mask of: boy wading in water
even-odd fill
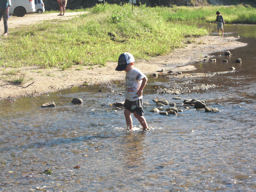
[[[216,14],[217,15],[216,19],[218,34],[221,30],[222,36],[223,38],[224,36],[224,25],[225,23],[223,17],[219,11],[217,11]]]
[[[125,71],[126,73],[126,98],[124,106],[125,108],[124,113],[126,121],[127,127],[127,129],[132,130],[133,126],[132,118],[131,117],[131,113],[135,114],[134,115],[138,120],[142,126],[144,131],[148,129],[148,126],[146,120],[143,115],[143,105],[142,107],[143,90],[146,85],[147,81],[147,77],[141,72],[133,66],[135,61],[135,60],[132,54],[126,52],[120,55],[118,61],[118,66],[116,67],[116,71]]]

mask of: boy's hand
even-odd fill
[[[140,97],[142,95],[143,91],[142,90],[138,90],[137,95]]]

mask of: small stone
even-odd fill
[[[41,108],[51,108],[56,107],[56,106],[55,102],[48,102],[50,103],[45,103],[41,105]]]
[[[159,99],[157,98],[153,100],[156,104],[160,106],[167,105],[170,103],[165,99]]]
[[[224,54],[226,56],[231,56],[232,55],[230,51],[225,51]]]
[[[181,100],[181,97],[173,97],[174,100]]]
[[[168,116],[168,112],[164,111],[160,111],[159,114],[162,115]]]
[[[171,111],[175,111],[177,114],[178,110],[176,107],[171,107],[166,109],[167,112]]]
[[[181,75],[183,73],[180,71],[176,73],[179,75]]]
[[[112,106],[115,107],[120,108],[124,107],[124,102],[115,102],[117,103],[113,103]]]
[[[168,74],[173,74],[174,73],[171,69],[170,71],[169,69]]]
[[[161,69],[156,72],[160,72],[160,73],[165,71],[163,70],[165,69]]]
[[[220,111],[216,108],[214,108],[206,106],[205,108],[205,112],[209,112],[216,113]]]
[[[80,167],[81,166],[77,165],[72,168],[76,169],[80,169]]]
[[[236,63],[240,63],[241,65],[242,61],[242,58],[237,58],[236,61]]]
[[[157,73],[153,73],[152,75],[154,78],[158,78],[158,74]]]
[[[169,110],[168,112],[167,110],[168,114],[173,115],[177,115],[177,112],[173,110]]]
[[[194,103],[194,107],[197,109],[205,108],[205,106],[206,106],[204,102],[200,101],[197,101]]]
[[[152,108],[154,109],[150,110],[150,112],[157,113],[159,113],[161,111],[157,108]]]
[[[228,63],[229,62],[228,59],[223,59],[223,63]]]
[[[215,63],[218,61],[214,58],[213,58],[209,60],[211,61],[209,62]]]
[[[172,107],[176,107],[176,103],[169,103],[169,106]]]
[[[235,71],[237,69],[235,67],[231,67],[230,70]]]
[[[71,103],[75,105],[79,105],[83,103],[83,100],[80,98],[73,98],[71,102]]]

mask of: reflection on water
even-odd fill
[[[107,88],[78,88],[36,98],[22,98],[15,101],[3,101],[0,105],[0,191],[99,191],[256,191],[256,154],[255,150],[256,144],[255,120],[256,112],[256,88],[255,47],[256,43],[255,26],[226,25],[226,31],[241,36],[241,40],[249,43],[247,47],[234,50],[229,63],[223,64],[224,57],[219,52],[213,56],[217,58],[217,63],[203,63],[195,64],[198,72],[207,72],[225,71],[233,66],[238,70],[234,73],[230,73],[203,78],[184,79],[180,80],[175,78],[159,80],[162,82],[151,82],[146,91],[145,100],[149,104],[145,105],[145,114],[152,130],[146,133],[140,132],[139,123],[135,121],[136,131],[128,132],[125,128],[125,121],[121,110],[112,109],[109,104],[124,99],[119,94],[123,89],[118,86]],[[192,109],[184,111],[177,116],[159,116],[149,112],[154,105],[152,98],[161,97],[173,102],[182,103],[182,101],[173,100],[174,95],[167,94],[157,95],[154,87],[159,86],[167,87],[174,86],[181,87],[186,86],[199,87],[203,84],[216,85],[207,91],[196,89],[189,93],[183,93],[182,98],[194,98],[206,100],[209,105],[219,108],[221,112],[216,114],[206,113]],[[40,104],[53,100],[57,103],[57,107],[53,109],[41,109]],[[86,102],[81,106],[74,106],[70,104],[72,97],[81,97]],[[233,61],[238,57],[242,57],[243,61],[242,65],[238,65]],[[51,174],[47,175],[43,173],[47,169],[51,169]]]

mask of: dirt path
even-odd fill
[[[83,66],[74,66],[71,68],[64,71],[55,68],[49,69],[42,69],[35,67],[26,67],[18,69],[12,69],[0,68],[0,99],[13,98],[21,96],[36,96],[45,93],[52,92],[85,84],[87,85],[111,83],[111,81],[124,79],[124,72],[115,72],[116,63],[110,62],[104,67],[98,67],[90,68]],[[195,39],[192,44],[188,44],[185,48],[176,49],[170,55],[156,57],[149,60],[150,61],[140,60],[136,61],[135,65],[145,73],[150,75],[160,69],[182,71],[192,69],[188,66],[184,67],[179,67],[198,61],[203,60],[205,56],[211,53],[218,52],[230,49],[234,49],[239,47],[246,46],[246,44],[239,42],[237,38],[231,37],[222,38],[215,36],[206,36]],[[22,85],[14,85],[9,83],[11,79],[14,81],[21,78],[24,79]]]
[[[66,16],[58,16],[58,13],[54,13],[36,14],[29,14],[22,17],[11,16],[8,22],[9,26],[9,28],[14,28],[29,25],[38,23],[49,20],[67,20],[80,15],[87,13],[88,12],[68,12],[64,15]],[[2,24],[1,22],[1,27],[3,27]]]

